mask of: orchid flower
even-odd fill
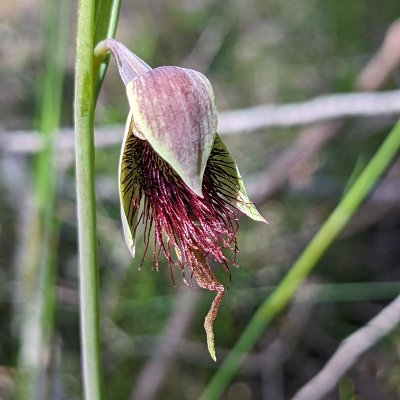
[[[98,44],[95,50],[96,57],[102,57],[110,51],[115,58],[121,77],[125,85],[130,108],[126,124],[119,165],[119,187],[122,221],[125,239],[131,253],[135,256],[135,239],[139,223],[144,225],[144,238],[146,250],[153,241],[153,267],[158,270],[160,255],[164,256],[172,273],[172,268],[177,265],[184,272],[188,267],[192,276],[201,288],[217,292],[204,322],[210,356],[216,361],[213,326],[225,287],[218,281],[209,265],[212,261],[221,264],[228,270],[230,265],[236,265],[235,259],[238,251],[236,235],[238,227],[235,210],[239,210],[254,220],[266,222],[249,199],[238,169],[227,149],[217,133],[217,113],[212,87],[208,79],[198,71],[172,66],[164,66],[153,69],[119,42],[108,38]],[[232,259],[228,258],[223,249],[230,249],[233,254]]]

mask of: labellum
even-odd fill
[[[121,77],[125,85],[130,106],[121,152],[119,168],[119,182],[122,220],[125,238],[132,255],[135,256],[135,237],[139,223],[144,223],[145,254],[152,241],[153,251],[153,267],[158,270],[160,255],[164,256],[172,273],[172,267],[177,266],[184,272],[187,267],[200,287],[217,293],[204,322],[210,356],[216,361],[213,326],[220,302],[224,294],[224,286],[218,281],[210,267],[209,262],[221,263],[225,269],[229,270],[229,265],[236,265],[235,260],[238,251],[236,237],[238,226],[234,211],[240,210],[254,220],[266,222],[248,198],[238,168],[217,133],[217,113],[211,84],[206,77],[197,71],[176,67],[160,67],[153,69],[117,41],[108,39],[98,44],[94,53],[100,58],[110,51],[116,59]],[[230,250],[234,254],[228,258],[224,249]]]

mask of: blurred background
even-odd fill
[[[399,115],[361,116],[306,125],[232,129],[227,111],[262,105],[304,101],[325,94],[397,89],[400,79],[400,28],[395,23],[400,7],[397,0],[386,0],[384,6],[373,1],[315,0],[170,0],[125,0],[122,5],[116,38],[152,66],[183,65],[203,72],[212,81],[221,118],[221,133],[241,171],[250,193],[269,226],[240,217],[238,269],[232,268],[232,281],[221,306],[215,325],[217,352],[220,362],[236,341],[256,309],[284,275],[384,139]],[[1,0],[0,9],[0,399],[8,399],[16,381],[16,366],[28,358],[37,333],[28,323],[37,301],[54,282],[54,306],[47,315],[49,337],[40,361],[45,363],[46,399],[81,399],[81,393],[73,131],[73,94],[76,3],[62,0],[58,7],[39,0]],[[155,273],[150,250],[141,270],[137,270],[144,245],[139,234],[137,259],[132,261],[124,243],[120,221],[117,181],[119,146],[128,109],[124,88],[112,59],[99,97],[96,115],[96,177],[101,303],[101,335],[107,399],[197,399],[219,366],[210,359],[206,348],[203,319],[215,294],[185,287],[177,270],[174,287],[164,262]],[[366,323],[400,292],[400,161],[396,161],[299,291],[298,299],[269,326],[221,398],[231,400],[265,399],[286,400],[322,368],[343,339]],[[43,106],[46,90],[53,94],[55,87],[45,85],[49,43],[54,37],[60,97],[59,123],[62,128],[56,139],[53,199],[45,204],[54,205],[47,251],[54,267],[50,280],[39,281],[39,293],[32,288],[37,286],[38,272],[30,265],[41,245],[34,216],[41,169],[39,151],[43,145],[37,130],[45,131]],[[397,329],[361,358],[339,383],[335,393],[325,398],[362,399],[385,400],[400,399],[400,333]],[[229,284],[229,275],[217,267],[216,274],[225,285]]]

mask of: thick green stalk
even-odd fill
[[[202,396],[203,400],[218,399],[238,369],[240,364],[267,327],[272,318],[286,307],[301,284],[355,212],[361,203],[366,197],[371,189],[375,185],[382,174],[390,164],[400,148],[400,121],[395,126],[362,173],[300,256],[276,289],[257,310],[232,350],[210,382]]]
[[[100,344],[98,271],[96,229],[96,217],[94,179],[94,134],[93,130],[94,108],[93,50],[94,42],[95,0],[79,0],[78,9],[75,90],[75,127],[76,161],[77,206],[78,226],[79,252],[81,343],[83,380],[85,400],[101,400],[103,396],[103,388],[101,366]]]
[[[79,0],[78,11],[75,92],[75,124],[76,146],[76,171],[78,227],[80,263],[79,267],[80,283],[80,307],[82,363],[85,399],[90,400],[102,400],[103,394],[100,342],[99,311],[99,293],[96,230],[96,217],[94,179],[94,138],[93,125],[95,106],[95,99],[100,88],[102,77],[105,70],[99,72],[99,65],[94,65],[93,58],[93,51],[95,42],[114,35],[117,26],[120,4],[120,0]]]

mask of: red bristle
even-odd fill
[[[193,270],[197,267],[197,263],[192,254],[194,249],[200,251],[203,257],[210,257],[219,263],[235,265],[237,249],[236,235],[238,226],[234,213],[226,199],[233,197],[235,188],[226,169],[231,167],[224,164],[218,152],[213,150],[208,161],[203,178],[203,192],[204,198],[200,198],[185,185],[181,179],[165,161],[161,159],[148,142],[137,138],[132,135],[128,140],[124,156],[126,162],[134,160],[137,174],[133,180],[132,184],[139,188],[139,199],[132,200],[132,208],[136,211],[143,197],[143,210],[138,220],[145,223],[145,252],[147,252],[151,227],[154,226],[154,241],[153,268],[158,269],[158,256],[161,251],[166,258],[170,268],[175,264],[171,251],[172,245],[177,253],[178,263],[183,270],[186,264]],[[224,247],[232,250],[235,258],[231,262],[223,253]],[[165,245],[163,238],[167,241]]]

